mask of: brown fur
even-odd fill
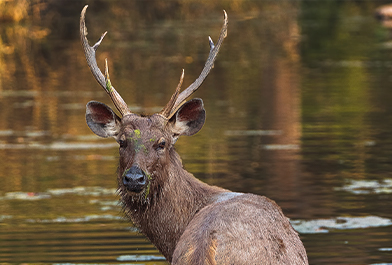
[[[209,247],[210,237],[213,237],[216,245],[217,245],[214,260],[217,264],[307,264],[307,258],[306,253],[298,236],[278,206],[272,201],[265,197],[249,194],[241,194],[222,202],[218,202],[207,206],[199,212],[187,227],[179,241],[173,256],[173,260],[172,264],[210,264],[204,261],[207,256],[203,251],[208,251]],[[197,246],[191,255],[186,254],[190,248],[189,246]]]
[[[251,194],[234,193],[219,187],[210,186],[200,181],[183,168],[181,159],[173,147],[179,135],[191,135],[199,131],[205,118],[205,112],[201,100],[194,100],[178,111],[175,118],[169,121],[157,114],[145,117],[134,114],[126,115],[121,119],[114,115],[109,107],[94,102],[89,103],[86,118],[90,127],[94,132],[103,137],[112,136],[120,143],[118,175],[119,192],[126,214],[140,229],[172,264],[184,265],[211,264],[308,264],[306,252],[300,239],[277,204],[267,198]],[[149,177],[141,193],[130,192],[123,180],[124,172],[135,166],[139,168]],[[108,116],[114,118],[103,125],[102,120],[106,121]],[[96,116],[103,115],[104,119]]]
[[[86,122],[94,133],[102,137],[113,137],[119,144],[118,188],[125,213],[140,229],[172,264],[184,265],[247,264],[308,264],[305,248],[289,222],[275,202],[261,196],[231,192],[222,188],[210,186],[200,181],[183,169],[181,159],[174,149],[174,145],[180,135],[192,136],[201,129],[205,121],[205,111],[202,99],[193,99],[183,103],[202,83],[212,68],[220,47],[227,34],[228,17],[224,10],[224,21],[218,41],[214,44],[210,38],[210,53],[203,69],[197,80],[179,94],[184,75],[183,73],[176,90],[169,102],[160,113],[149,116],[142,116],[131,113],[127,105],[110,83],[107,65],[104,76],[97,66],[95,52],[106,33],[104,33],[96,44],[91,47],[86,37],[85,14],[87,6],[81,11],[80,26],[80,35],[87,62],[95,78],[110,96],[113,102],[123,117],[119,118],[111,108],[100,102],[90,101],[86,107]]]

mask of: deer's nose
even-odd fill
[[[144,172],[137,166],[132,166],[132,167],[126,170],[123,175],[123,183],[127,190],[132,192],[139,193],[143,190],[147,182],[147,178]]]

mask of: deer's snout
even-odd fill
[[[122,180],[124,185],[127,189],[128,191],[138,193],[142,191],[146,185],[147,183],[147,177],[143,171],[137,166],[132,166],[132,167],[126,170],[123,175],[123,180]]]

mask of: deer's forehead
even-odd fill
[[[123,134],[128,138],[136,140],[155,138],[160,137],[165,134],[164,129],[162,123],[156,121],[156,120],[146,117],[138,117],[138,118],[130,120],[126,123],[123,123]]]

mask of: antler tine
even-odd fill
[[[184,100],[185,100],[199,88],[207,76],[214,65],[214,62],[216,58],[222,43],[225,37],[226,39],[227,34],[228,18],[227,14],[225,10],[223,10],[224,14],[224,23],[220,32],[220,36],[215,46],[210,36],[209,38],[210,50],[209,55],[202,71],[199,77],[189,86],[183,91],[178,96],[172,108],[170,114],[166,117],[170,118],[173,114],[182,104]],[[177,93],[177,89],[172,98]]]
[[[184,68],[182,71],[182,76],[181,74],[180,80],[174,93],[169,101],[159,114],[163,116],[164,117],[169,117],[172,110],[177,99],[179,95],[180,89],[181,91],[181,86],[183,82],[184,76]]]
[[[105,77],[102,73],[97,64],[95,55],[97,49],[101,43],[107,32],[103,33],[98,41],[91,47],[88,42],[87,37],[87,29],[85,23],[85,15],[88,5],[86,5],[83,9],[81,13],[80,22],[80,33],[81,41],[84,51],[87,63],[92,73],[96,80],[109,95],[114,104],[121,114],[124,116],[131,113],[126,103],[111,84],[108,73],[107,60],[106,65]]]

